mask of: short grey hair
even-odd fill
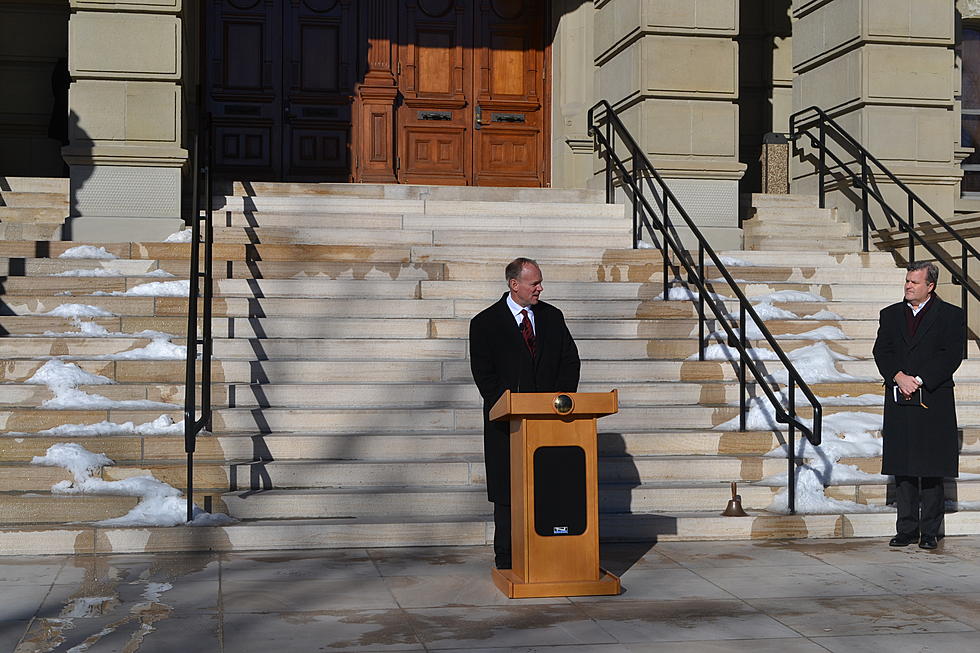
[[[911,262],[906,267],[906,271],[916,271],[924,269],[926,270],[926,279],[927,283],[931,283],[935,286],[938,282],[939,271],[937,266],[931,262]]]
[[[515,280],[519,278],[524,267],[528,265],[531,265],[540,269],[540,267],[535,260],[523,257],[518,257],[508,264],[505,269],[505,280],[509,283],[510,280]]]

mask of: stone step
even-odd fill
[[[771,266],[842,267],[852,269],[873,267],[896,268],[892,253],[880,251],[862,252],[858,249],[844,252],[822,249],[819,243],[806,242],[807,250],[801,250],[801,242],[795,241],[795,249],[791,251],[731,250],[717,252],[720,255],[754,265]],[[729,269],[737,266],[729,265]]]
[[[203,492],[235,492],[298,488],[349,488],[468,487],[485,489],[485,469],[481,459],[450,459],[398,461],[319,461],[315,460],[215,462],[195,458],[194,485]],[[781,458],[752,456],[644,456],[636,457],[604,458],[598,468],[599,483],[630,483],[639,485],[642,479],[655,479],[659,482],[690,483],[718,483],[719,489],[731,491],[720,484],[732,482],[748,484],[786,472],[788,462]],[[5,463],[0,478],[0,491],[45,491],[68,475],[64,469]],[[186,463],[176,459],[172,462],[148,461],[141,466],[129,466],[126,461],[116,461],[116,465],[103,468],[102,477],[106,480],[120,480],[149,472],[156,478],[175,487],[186,486]],[[881,467],[880,458],[845,458],[840,462],[856,467],[865,473],[877,474]],[[980,468],[980,455],[962,455],[960,462],[960,473],[976,473]],[[33,486],[29,488],[12,487],[13,482]],[[31,476],[30,471],[38,471],[36,478]],[[723,500],[718,506],[719,510],[725,505]]]
[[[456,488],[399,488],[396,492],[380,488],[268,490],[256,493],[228,493],[222,496],[223,510],[238,519],[321,519],[343,517],[380,517],[394,514],[406,517],[434,517],[443,514],[481,516],[486,515],[489,507],[484,487],[463,486]],[[600,515],[707,510],[715,507],[721,513],[731,496],[729,484],[725,482],[677,482],[650,481],[639,483],[603,483],[597,488]],[[825,489],[827,496],[840,500],[848,500],[863,505],[886,506],[888,486],[882,483],[832,485]],[[738,488],[743,508],[748,511],[766,511],[781,488],[742,483]],[[959,481],[955,483],[957,500],[974,502],[980,500],[980,481]]]
[[[777,250],[788,251],[797,251],[800,245],[800,240],[793,238],[779,238],[771,236],[754,236],[746,235],[744,242],[745,249],[761,251],[773,251]],[[819,248],[831,254],[845,254],[858,252],[861,248],[861,240],[857,237],[840,237],[836,238],[821,238],[815,239],[807,238],[807,246]]]
[[[433,233],[429,230],[383,229],[349,227],[345,228],[289,227],[284,226],[268,227],[233,227],[216,227],[214,231],[214,242],[252,244],[284,244],[359,245],[394,246],[429,245],[433,243]]]
[[[678,317],[673,319],[626,320],[608,319],[585,320],[577,319],[566,320],[569,330],[576,339],[605,337],[610,338],[696,338],[699,324],[694,320]],[[822,326],[833,326],[839,328],[848,338],[874,338],[877,332],[877,321],[867,320],[770,320],[765,322],[768,329],[777,339],[792,340]],[[467,338],[469,321],[464,318],[432,320],[432,336],[440,338]],[[713,320],[708,320],[705,326],[705,335],[722,328]],[[5,321],[0,317],[0,326]]]
[[[834,284],[780,283],[738,283],[741,291],[752,301],[778,291],[795,291],[809,293],[829,301],[879,301],[883,307],[896,297],[894,284],[868,284],[862,283]],[[545,281],[542,298],[551,301],[594,299],[609,300],[643,299],[652,300],[662,296],[663,290],[662,282],[656,281],[642,283],[626,282],[607,284],[580,282]],[[502,292],[501,283],[485,281],[420,281],[420,297],[428,299],[471,299],[491,297]],[[726,283],[714,283],[714,292],[727,297],[732,292]]]
[[[833,209],[822,209],[815,207],[762,206],[753,208],[751,217],[742,224],[746,226],[757,221],[767,224],[778,223],[786,225],[812,225],[841,224],[835,216]]]
[[[40,224],[38,223],[58,224],[62,223],[67,216],[68,211],[67,207],[20,207],[0,206],[0,222],[11,223]]]
[[[769,207],[778,208],[817,208],[819,205],[819,198],[815,195],[789,194],[775,194],[751,193],[751,206],[755,208]]]
[[[857,280],[863,283],[903,284],[904,270],[896,267],[862,269],[859,280],[850,269],[838,267],[791,267],[787,266],[771,267],[754,266],[750,267],[732,266],[727,268],[733,279],[761,282],[824,283],[849,283]],[[663,266],[658,262],[634,264],[570,265],[553,264],[546,266],[543,272],[545,282],[564,281],[587,282],[636,282],[663,281]],[[454,281],[484,281],[499,280],[502,276],[500,269],[483,264],[461,263],[444,263],[442,279]],[[707,279],[720,282],[721,272],[714,266],[707,266],[705,273]],[[680,277],[686,278],[686,272],[680,271]]]
[[[521,247],[524,243],[552,239],[556,232],[547,230],[513,232],[501,230],[493,231],[458,230],[378,229],[287,227],[220,227],[215,229],[215,241],[225,243],[276,244],[302,243],[332,245],[422,246],[433,245],[466,245],[473,242],[491,243],[495,247]],[[626,248],[631,246],[628,224],[616,229],[577,231],[569,228],[561,232],[561,241],[565,247],[593,247]]]
[[[222,211],[286,212],[291,211],[306,213],[362,213],[396,215],[422,215],[483,218],[481,216],[501,217],[518,216],[522,217],[587,218],[625,218],[626,206],[619,204],[561,202],[453,200],[369,198],[354,197],[270,196],[248,197],[227,196],[214,207]]]
[[[348,197],[372,199],[411,199],[493,201],[585,203],[605,203],[605,192],[600,190],[509,187],[437,186],[401,184],[264,182],[259,181],[216,182],[215,191],[232,196],[295,196],[328,198],[333,197]]]
[[[57,274],[75,270],[101,270],[127,276],[140,276],[161,269],[177,276],[187,276],[189,269],[189,261],[161,261],[145,259],[112,259],[38,258],[0,258],[0,275],[17,277],[38,277]]]
[[[576,263],[593,265],[598,261],[605,262],[642,261],[661,262],[661,254],[656,250],[636,250],[625,248],[588,247],[584,246],[576,247],[510,246],[445,245],[441,246],[415,246],[411,248],[411,260],[415,262],[457,262],[490,264],[500,269],[509,261],[521,256],[534,259],[543,267],[553,263]]]
[[[0,183],[0,206],[15,208],[59,208],[67,212],[69,201],[67,194],[56,192],[37,192],[7,191],[2,189],[4,184]]]
[[[110,276],[76,276],[70,275],[60,276],[8,277],[2,284],[2,294],[19,295],[35,294],[39,296],[72,295],[82,295],[100,293],[124,292],[136,286],[152,282],[169,281],[178,281],[180,277],[164,276],[123,276],[110,273]]]
[[[332,383],[340,382],[393,383],[446,381],[468,383],[472,381],[469,361],[389,361],[387,368],[382,361],[347,361],[342,364],[326,365],[321,361],[219,361],[212,366],[213,382],[236,383]],[[582,367],[582,382],[619,384],[624,378],[636,381],[651,381],[659,379],[680,380],[688,382],[711,381],[731,381],[736,378],[736,366],[726,361],[593,361]],[[87,371],[100,374],[118,382],[174,383],[183,382],[185,363],[181,360],[159,360],[148,366],[144,360],[91,360],[79,359],[72,362]],[[20,383],[33,375],[45,362],[34,360],[10,360],[0,371],[0,381],[7,383]],[[872,361],[839,361],[837,368],[860,378],[854,380],[872,382],[880,378]],[[959,382],[980,378],[980,361],[968,360],[962,364],[955,377]],[[777,371],[782,366],[772,361],[766,361],[759,366],[769,372]]]
[[[131,422],[135,424],[142,424],[153,421],[162,415],[167,415],[175,422],[183,419],[183,407],[174,406],[171,411],[162,408],[146,409],[89,409],[67,410],[40,409],[33,407],[22,408],[12,407],[3,407],[0,411],[0,433],[34,433],[67,424],[97,424],[103,421],[108,421],[120,424]]]
[[[22,177],[0,176],[0,190],[7,192],[17,192],[30,193],[34,192],[45,193],[57,193],[67,196],[69,189],[69,178],[42,177]]]
[[[62,227],[62,222],[37,224],[25,223],[0,223],[0,244],[5,243],[45,241],[53,241],[61,239]]]
[[[852,235],[850,224],[832,222],[821,224],[805,224],[785,223],[775,220],[761,220],[757,218],[744,223],[744,234],[746,239],[755,242],[763,242],[770,237],[779,240],[789,237],[796,238],[801,242],[809,242],[837,237],[842,239]]]
[[[473,383],[352,383],[325,384],[307,383],[281,384],[261,383],[213,384],[212,400],[217,407],[302,407],[313,406],[325,408],[414,407],[474,407],[480,405],[480,397]],[[739,400],[739,389],[737,384],[707,381],[699,383],[653,380],[649,382],[621,382],[617,384],[621,406],[690,405],[701,403],[716,404],[736,404]],[[113,400],[147,400],[182,405],[185,386],[178,384],[130,382],[126,383],[78,386],[84,392],[101,395]],[[0,405],[17,406],[37,406],[56,394],[46,386],[29,384],[5,384],[0,399]],[[844,395],[881,394],[881,386],[872,382],[843,382],[834,384],[815,384],[811,389],[829,405],[842,402],[837,397]],[[960,401],[980,401],[980,384],[964,381],[957,386],[957,396]],[[607,392],[609,384],[581,384],[579,392]],[[761,395],[753,382],[747,385],[749,397]]]
[[[0,524],[6,525],[21,524],[38,525],[102,520],[122,516],[129,512],[139,501],[137,497],[115,496],[70,495],[30,492],[0,493]]]
[[[216,214],[215,228],[248,227],[255,229],[346,229],[355,228],[367,230],[468,230],[476,228],[494,231],[522,231],[551,233],[606,232],[620,236],[624,230],[629,231],[629,224],[618,210],[614,216],[596,217],[589,215],[571,217],[507,215],[484,214],[479,217],[478,224],[474,224],[474,216],[375,213],[367,212],[345,212],[327,213],[281,210],[223,210]]]
[[[492,542],[492,524],[490,518],[451,518],[440,516],[410,521],[393,521],[381,519],[277,520],[243,521],[232,525],[209,527],[177,527],[109,528],[80,524],[62,526],[8,527],[0,529],[0,549],[9,555],[139,553],[210,551],[283,550],[413,546],[451,546],[486,545]],[[747,540],[801,538],[884,537],[894,535],[894,512],[818,515],[783,515],[761,511],[746,518],[720,517],[720,509],[711,511],[629,515],[615,514],[604,515],[600,522],[601,541],[647,541]],[[980,528],[980,512],[965,510],[945,516],[945,531],[949,536],[976,533]]]
[[[198,436],[196,456],[203,460],[301,460],[305,459],[388,460],[434,459],[483,456],[482,430],[443,432],[360,433],[356,434],[283,432],[260,434],[248,432]],[[600,422],[598,441],[600,457],[642,456],[666,456],[763,455],[781,445],[780,439],[771,431],[729,431],[686,429],[633,431],[607,430]],[[184,435],[77,435],[67,436],[94,452],[104,453],[114,460],[128,460],[140,466],[152,461],[179,460],[184,454]],[[27,463],[36,455],[41,455],[52,445],[66,440],[64,435],[23,434],[16,437],[0,438],[0,461]],[[980,454],[980,428],[963,428],[963,453]],[[278,386],[269,386],[274,393]]]

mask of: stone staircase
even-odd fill
[[[0,176],[0,240],[48,240],[60,237],[61,228],[69,212],[68,178],[39,178],[5,177]]]
[[[483,483],[480,402],[469,372],[466,341],[469,318],[503,293],[502,266],[518,254],[538,259],[544,271],[544,298],[563,309],[583,359],[581,392],[620,390],[620,413],[599,421],[601,532],[605,539],[721,539],[885,535],[893,531],[894,513],[787,515],[766,511],[778,489],[755,482],[786,471],[786,459],[763,456],[781,443],[775,431],[731,432],[714,428],[737,415],[738,388],[731,362],[689,360],[697,352],[695,308],[690,301],[663,301],[659,252],[629,249],[629,223],[622,206],[606,205],[590,191],[361,185],[233,184],[217,202],[214,401],[214,431],[199,438],[194,483],[199,500],[240,520],[222,527],[102,527],[84,523],[125,514],[137,501],[131,497],[50,494],[50,487],[71,476],[61,468],[31,466],[29,461],[57,442],[77,442],[116,461],[100,473],[110,481],[147,472],[181,489],[185,484],[183,437],[179,433],[71,435],[41,432],[63,424],[148,423],[163,415],[182,419],[183,360],[125,360],[125,353],[153,343],[145,328],[177,335],[173,344],[183,344],[187,300],[176,296],[112,295],[148,282],[186,279],[188,245],[179,243],[100,243],[115,259],[59,259],[59,254],[81,243],[0,241],[0,265],[6,267],[0,319],[3,374],[0,390],[0,552],[17,553],[485,544],[493,534]],[[770,249],[764,234],[771,218],[785,225],[828,221],[809,198],[761,197],[747,226],[753,249],[723,253],[739,260],[729,269],[749,297],[785,290],[810,293],[824,300],[778,303],[800,318],[766,321],[790,351],[813,343],[804,333],[823,326],[840,328],[850,339],[827,342],[832,350],[856,358],[836,363],[838,370],[865,379],[812,384],[823,398],[881,392],[871,353],[878,310],[895,297],[903,275],[887,253],[860,254],[849,240],[830,253],[796,245],[779,230]],[[170,405],[147,408],[49,409],[41,405],[54,391],[26,382],[51,356],[68,357],[82,369],[112,379],[116,384],[78,387],[116,401],[148,400]],[[980,369],[973,350],[958,375],[958,412],[965,431],[961,471],[980,474]],[[69,319],[44,314],[67,302],[96,306],[113,315],[86,319],[119,336],[94,338]],[[832,484],[826,495],[865,504],[884,504],[884,482]],[[749,518],[721,518],[732,481],[737,481]],[[948,514],[947,533],[978,532],[976,512]],[[980,501],[980,483],[964,478],[957,483],[959,502]],[[881,466],[877,457],[841,460],[875,474]],[[835,406],[829,401],[824,414],[855,410],[880,413],[880,406]],[[82,270],[114,276],[53,276]],[[806,319],[827,309],[838,317]]]

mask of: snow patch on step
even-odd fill
[[[95,454],[76,443],[57,443],[48,448],[44,456],[35,456],[30,463],[35,465],[63,467],[72,473],[74,481],[64,480],[51,487],[52,494],[77,495],[106,495],[139,497],[140,502],[125,516],[93,522],[101,526],[173,526],[186,524],[186,499],[182,498],[180,490],[158,480],[151,474],[127,478],[119,481],[106,481],[92,475],[99,473],[103,467],[115,464],[104,454]],[[188,525],[218,525],[234,523],[235,519],[223,514],[209,514],[195,506],[193,520]]]
[[[82,245],[67,249],[57,257],[63,259],[89,259],[112,260],[120,258],[109,252],[103,247],[97,247],[90,245]]]

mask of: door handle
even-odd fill
[[[478,104],[475,109],[475,129],[479,131],[482,127],[482,107]]]

